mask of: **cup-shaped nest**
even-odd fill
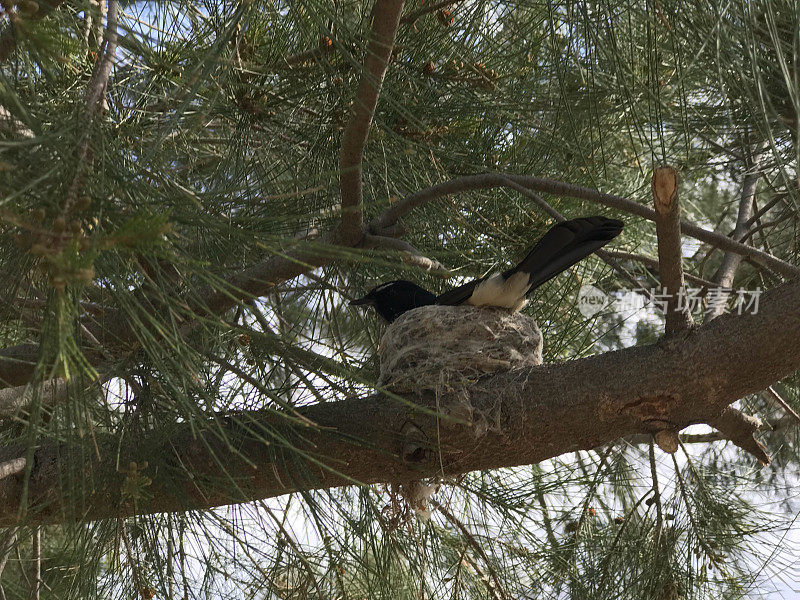
[[[433,306],[423,307],[406,312],[388,327],[379,344],[380,368],[379,384],[397,392],[419,392],[425,390],[447,392],[471,384],[484,375],[529,367],[542,363],[542,337],[539,328],[530,317],[502,309],[482,308],[467,306]]]

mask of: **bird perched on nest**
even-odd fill
[[[397,280],[382,284],[372,289],[363,297],[352,301],[350,305],[373,307],[382,318],[390,323],[409,310],[433,304],[487,306],[519,310],[526,304],[527,298],[535,289],[605,245],[619,235],[623,228],[621,221],[600,216],[593,216],[564,221],[553,226],[536,244],[524,259],[516,266],[503,272],[473,280],[438,296],[409,281]]]

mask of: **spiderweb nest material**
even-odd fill
[[[484,375],[521,369],[542,363],[542,335],[536,323],[529,317],[501,309],[481,308],[469,306],[445,306],[431,305],[406,312],[389,326],[379,343],[380,371],[379,385],[399,393],[429,390],[439,393],[454,392],[472,385]]]

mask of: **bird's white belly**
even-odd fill
[[[467,301],[468,304],[476,306],[495,306],[515,310],[521,309],[527,302],[525,295],[529,287],[530,277],[528,273],[520,271],[505,279],[499,274],[495,274],[476,286],[471,296]]]

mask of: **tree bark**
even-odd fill
[[[408,404],[379,395],[308,406],[299,411],[317,426],[297,427],[274,412],[246,412],[217,418],[214,426],[201,431],[198,425],[177,424],[122,444],[115,437],[98,435],[81,447],[40,441],[32,468],[26,523],[37,524],[205,508],[271,497],[299,490],[320,489],[359,483],[395,482],[535,463],[571,451],[594,448],[628,435],[715,421],[730,402],[759,391],[800,369],[800,281],[791,281],[763,295],[757,314],[726,314],[705,325],[646,346],[629,348],[559,364],[548,364],[487,377],[469,391],[469,404],[493,425],[488,429],[453,423],[424,410],[412,410]],[[0,480],[0,526],[17,525],[23,489],[22,475]],[[24,455],[24,448],[0,448],[0,463]],[[407,401],[430,407],[435,400],[425,395],[405,397]],[[417,450],[409,453],[408,431],[412,429]],[[438,404],[445,407],[453,400],[443,395]]]

